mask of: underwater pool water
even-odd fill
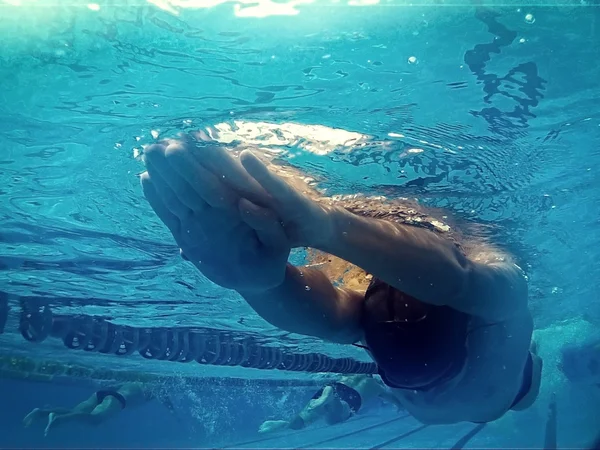
[[[459,221],[484,224],[491,240],[512,252],[528,276],[531,307],[545,367],[541,398],[530,411],[509,415],[479,431],[467,446],[540,446],[550,393],[556,392],[560,409],[559,446],[580,446],[593,439],[600,394],[588,378],[583,386],[568,381],[559,369],[560,349],[592,338],[600,319],[597,293],[600,189],[600,66],[600,8],[589,0],[557,3],[479,2],[318,1],[248,2],[183,0],[60,2],[41,0],[0,0],[0,298],[10,310],[2,336],[2,357],[59,363],[64,392],[78,374],[64,372],[64,365],[146,373],[179,380],[204,377],[253,380],[272,383],[249,394],[268,402],[284,402],[276,385],[286,379],[309,383],[294,388],[296,403],[313,388],[314,376],[308,373],[179,363],[69,350],[56,338],[35,344],[24,341],[18,329],[21,309],[46,307],[57,317],[96,317],[119,326],[215,330],[292,353],[311,353],[368,362],[364,351],[283,332],[266,323],[238,296],[213,284],[181,259],[171,236],[144,200],[137,176],[145,169],[140,157],[144,144],[210,125],[219,130],[219,140],[260,147],[300,169],[330,194],[360,193],[415,198],[427,206],[442,208]],[[303,432],[297,441],[278,440],[249,442],[249,446],[393,447],[452,446],[475,426],[428,427],[397,441],[392,440],[420,426],[411,418],[344,437],[347,433],[391,420],[386,409],[330,429]],[[220,424],[232,409],[244,410],[235,394],[223,393],[219,413],[203,407],[203,441],[165,439],[161,446],[211,446],[254,441],[255,425],[222,428]],[[92,441],[89,435],[39,440],[5,427],[5,446],[82,446],[151,446],[150,440]],[[47,370],[14,362],[1,366],[15,377]],[[23,393],[21,402],[30,409],[48,392],[41,388],[37,399]],[[203,398],[196,394],[183,408],[186,412]],[[578,419],[569,411],[578,406]]]

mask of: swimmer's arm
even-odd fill
[[[278,328],[291,332],[315,337],[337,343],[354,343],[362,338],[360,327],[360,315],[362,307],[363,295],[351,290],[334,287],[326,275],[316,269],[310,268],[298,268],[288,263],[284,280],[282,284],[272,289],[262,292],[240,292],[249,305],[265,320]]]
[[[355,215],[341,208],[334,208],[329,214],[331,235],[315,244],[315,248],[337,256],[358,266],[396,288],[424,302],[436,305],[447,305],[467,313],[491,320],[502,320],[527,306],[527,281],[516,266],[503,262],[475,261],[469,258],[451,241],[429,230]]]

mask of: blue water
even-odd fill
[[[459,220],[486,224],[491,239],[514,253],[530,280],[530,303],[545,365],[541,397],[532,409],[491,424],[467,446],[540,446],[549,395],[556,391],[560,409],[559,446],[583,446],[600,429],[598,379],[577,385],[558,369],[561,347],[586,342],[600,323],[600,309],[596,287],[600,274],[599,257],[600,157],[600,8],[587,0],[550,5],[488,2],[384,2],[354,7],[346,2],[242,2],[160,1],[53,2],[42,0],[0,0],[0,293],[12,306],[6,330],[0,337],[1,354],[96,367],[133,370],[171,376],[219,377],[312,380],[312,374],[180,364],[70,351],[50,339],[36,346],[23,340],[17,330],[17,312],[21,299],[48,305],[55,314],[94,316],[137,327],[205,327],[251,334],[263,342],[296,351],[367,360],[362,350],[324,343],[277,330],[258,317],[238,296],[212,285],[180,258],[171,237],[143,199],[137,176],[144,170],[139,151],[154,139],[210,125],[245,142],[281,152],[281,156],[308,173],[330,193],[365,193],[416,198],[425,205],[444,208]],[[52,389],[63,389],[65,399],[82,386],[36,384],[35,396],[23,382],[1,379],[2,389],[18,394],[22,406],[0,424],[0,446],[153,446],[210,446],[253,440],[257,426],[274,408],[297,408],[312,392],[310,387],[296,389],[285,407],[281,392],[256,392],[243,404],[236,389],[203,407],[202,395],[183,392],[187,421],[193,408],[203,409],[201,425],[178,432],[170,426],[147,437],[135,416],[124,418],[127,438],[104,441],[99,434],[59,435],[42,440],[41,431],[17,433],[19,418],[36,405],[49,402]],[[450,446],[470,429],[461,425],[442,439],[432,427],[387,446]],[[402,433],[384,426],[364,447],[375,446]],[[322,445],[353,446],[359,442],[343,440]],[[304,436],[306,444],[320,440],[316,433]],[[237,417],[235,426],[224,426],[226,417]],[[143,419],[161,421],[158,410]],[[240,411],[253,415],[252,423],[245,423]],[[360,426],[349,422],[339,435]],[[273,441],[278,446],[297,446],[301,444]],[[265,403],[252,413],[252,401]]]

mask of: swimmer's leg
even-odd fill
[[[332,402],[335,398],[334,391],[332,386],[326,386],[319,397],[311,399],[303,411],[304,412],[313,413],[321,410],[328,404]]]
[[[64,414],[69,413],[72,411],[70,408],[48,407],[43,408],[35,408],[28,414],[24,418],[22,422],[24,427],[26,428],[30,427],[33,423],[43,420],[47,419],[49,414],[53,413],[58,414]]]
[[[267,433],[287,428],[297,430],[301,429],[312,423],[322,416],[326,415],[325,406],[333,401],[335,397],[332,386],[326,386],[318,397],[311,399],[301,412],[296,417],[290,421],[278,420],[273,420],[264,422],[259,429],[259,433]]]
[[[326,409],[329,404],[336,401],[336,397],[332,386],[327,386],[322,389],[321,395],[316,398],[311,399],[295,420],[299,426],[293,427],[295,429],[303,428],[308,425],[314,422],[327,414]]]
[[[45,432],[46,437],[51,429],[64,424],[71,423],[75,423],[91,425],[97,425],[118,414],[122,409],[122,405],[120,401],[111,396],[107,396],[101,403],[94,407],[91,412],[81,407],[79,410],[74,409],[72,412],[65,414],[59,414],[51,413],[48,417],[48,423]]]
[[[290,422],[286,420],[268,420],[263,422],[259,428],[258,432],[262,434],[265,433],[269,433],[281,430],[289,427]]]
[[[47,420],[50,414],[60,415],[69,414],[73,412],[91,412],[97,405],[97,398],[95,393],[86,400],[81,402],[73,408],[57,407],[51,407],[47,406],[43,408],[34,408],[23,420],[23,426],[27,428],[35,422],[42,420]]]
[[[349,419],[352,415],[352,410],[349,404],[345,401],[336,398],[335,400],[331,402],[325,407],[326,413],[325,419],[327,424],[332,425],[343,422]]]

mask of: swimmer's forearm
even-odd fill
[[[494,257],[493,252],[486,256],[482,254],[476,261],[471,260],[451,241],[429,230],[376,219],[360,217],[340,208],[330,210],[328,229],[333,231],[314,248],[333,254],[354,264],[394,287],[424,302],[436,305],[447,305],[469,314],[476,315],[488,320],[496,322],[521,313],[529,314],[527,307],[527,280],[520,268],[501,257]]]
[[[463,294],[471,265],[469,261],[452,242],[437,235],[429,230],[393,223],[388,221],[361,217],[337,207],[330,212],[332,235],[317,249],[330,253],[354,264],[394,287],[414,297],[431,304],[448,304]]]
[[[345,343],[353,343],[360,339],[359,317],[361,296],[351,291],[335,288],[327,277],[318,270],[309,268],[298,268],[287,264],[285,278],[280,286],[260,293],[252,292],[240,292],[249,305],[262,317],[271,324],[287,331],[316,337],[334,342]]]

